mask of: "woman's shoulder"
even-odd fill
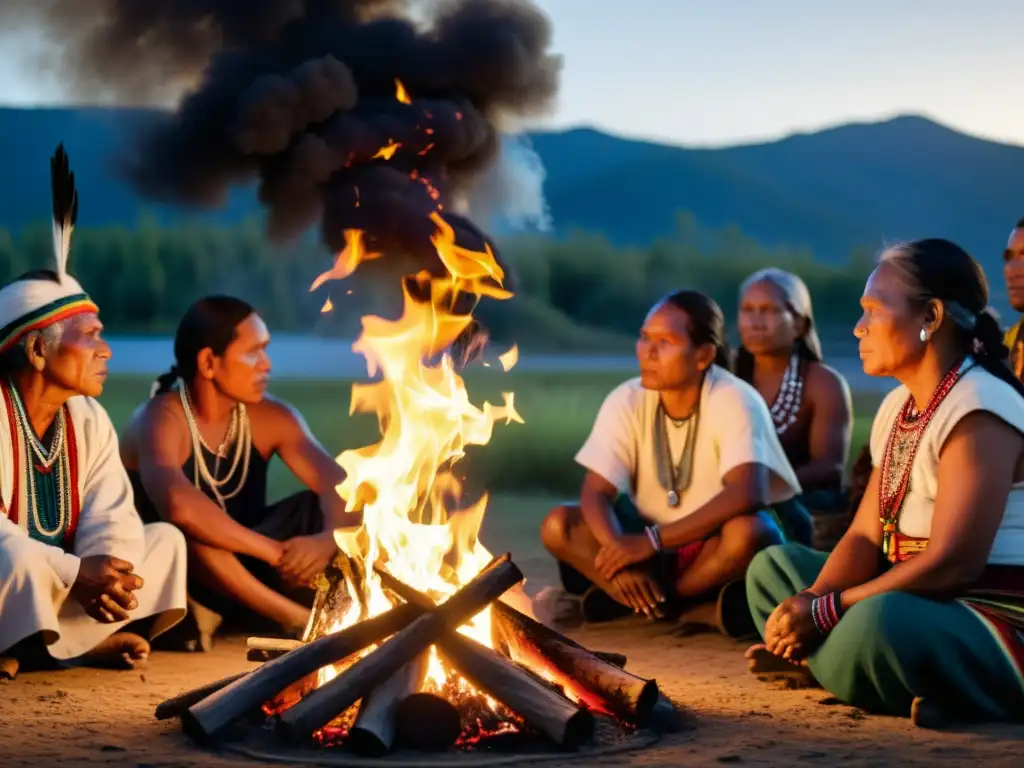
[[[1024,398],[1011,384],[979,366],[974,366],[963,375],[960,381],[949,393],[944,404],[945,410],[964,414],[974,410],[986,410],[1011,420],[1018,420],[1024,425]]]

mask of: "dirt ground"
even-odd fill
[[[1019,766],[1024,727],[999,726],[940,733],[916,730],[907,720],[866,716],[846,706],[829,703],[825,693],[781,690],[757,681],[747,673],[740,646],[719,636],[677,637],[658,627],[633,625],[590,629],[572,634],[594,649],[621,651],[629,656],[628,669],[658,680],[664,692],[691,715],[691,729],[665,738],[647,750],[595,759],[564,761],[568,765],[704,766],[719,763],[782,766],[843,764],[847,766],[906,765],[954,765]],[[176,721],[156,722],[153,708],[165,698],[247,668],[243,638],[222,639],[210,654],[155,653],[145,673],[84,670],[28,674],[0,685],[0,765],[10,768],[68,765],[149,768],[192,768],[267,765],[201,750],[184,738]]]

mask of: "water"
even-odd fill
[[[275,332],[270,348],[274,376],[284,378],[329,379],[352,379],[366,376],[365,360],[351,350],[352,341]],[[170,337],[114,337],[107,338],[114,350],[110,366],[111,373],[156,376],[168,370],[173,360],[173,343]],[[522,352],[515,370],[530,372],[598,372],[621,371],[624,379],[636,373],[636,362],[633,356],[560,353],[535,353]],[[846,377],[852,390],[862,392],[886,392],[894,386],[893,381],[864,375],[858,358],[844,355],[828,359],[828,363]]]

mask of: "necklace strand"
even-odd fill
[[[226,509],[226,502],[237,495],[246,484],[251,456],[251,431],[250,424],[244,404],[238,403],[232,411],[227,434],[218,451],[213,451],[202,438],[186,388],[183,382],[179,386],[180,398],[192,440],[194,472],[193,483],[197,488],[201,488],[201,480],[209,487],[221,509]],[[235,448],[232,462],[224,477],[219,479],[220,463],[233,441]],[[237,472],[241,465],[241,475],[231,492],[221,492]],[[217,456],[212,473],[203,453],[203,448]]]
[[[948,371],[936,388],[923,411],[916,411],[913,395],[908,395],[888,436],[881,468],[879,499],[879,516],[883,532],[883,552],[889,560],[896,562],[891,540],[897,531],[900,516],[909,486],[916,453],[927,427],[938,408],[955,385],[974,364],[966,358]]]
[[[36,466],[48,474],[57,463],[57,483],[58,497],[56,526],[48,529],[42,519],[34,466],[30,462],[26,468],[28,490],[27,495],[33,524],[38,534],[47,539],[54,538],[63,531],[70,518],[70,465],[65,446],[65,424],[63,407],[58,412],[53,440],[49,452],[45,449],[32,427],[23,402],[13,382],[8,382],[8,386],[14,405],[15,427],[25,442],[30,445],[39,462]]]
[[[800,358],[795,352],[791,357],[783,376],[779,391],[770,408],[770,413],[778,435],[784,434],[796,421],[802,405],[802,399],[804,384],[803,378],[800,374]]]

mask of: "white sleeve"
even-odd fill
[[[630,490],[636,465],[636,457],[638,438],[632,387],[627,384],[618,387],[607,396],[599,411],[589,436],[576,455],[575,461],[588,470],[601,476],[623,493]]]
[[[726,387],[715,393],[714,407],[700,417],[712,419],[715,426],[715,441],[719,456],[718,473],[720,479],[737,467],[747,464],[760,464],[785,477],[792,473],[779,465],[779,458],[773,444],[777,439],[768,409],[761,397],[736,386]]]
[[[17,552],[23,555],[32,555],[46,560],[57,574],[66,588],[70,588],[76,579],[79,571],[80,559],[74,555],[64,552],[61,548],[32,539],[25,530],[8,518],[5,511],[0,506],[0,557],[15,557]]]
[[[122,559],[138,567],[144,552],[144,532],[142,522],[136,510],[131,484],[120,457],[117,434],[109,417],[98,403],[90,401],[91,413],[86,421],[84,438],[86,447],[87,465],[83,467],[84,477],[80,519],[75,542],[76,553],[80,557],[107,555]]]

